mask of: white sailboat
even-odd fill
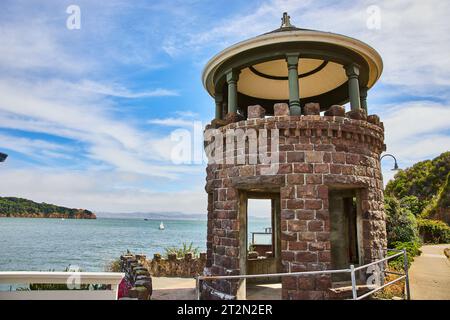
[[[161,221],[159,228],[159,230],[164,230],[165,228],[163,222]]]

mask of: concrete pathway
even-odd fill
[[[188,278],[166,277],[152,277],[152,282],[153,292],[151,298],[153,300],[196,300],[196,282],[194,278]]]
[[[281,283],[275,283],[273,284],[247,284],[247,289],[246,296],[247,300],[281,300],[281,296],[282,288]]]
[[[411,296],[412,300],[450,300],[450,261],[444,254],[444,248],[450,248],[450,244],[445,244],[443,245],[426,245],[421,248],[422,254],[415,258],[409,271],[410,280]]]
[[[151,298],[153,300],[196,300],[196,284],[195,279],[191,278],[163,277],[152,277],[153,292]],[[249,284],[247,288],[247,300],[281,300],[281,283],[275,284]]]

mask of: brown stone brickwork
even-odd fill
[[[364,116],[347,113],[348,117],[311,115],[303,116],[280,116],[258,119],[252,119],[229,124],[218,129],[224,132],[228,129],[279,129],[279,170],[276,175],[261,176],[262,164],[210,164],[207,168],[206,188],[208,199],[207,260],[205,274],[220,275],[240,275],[239,262],[240,251],[239,242],[240,225],[239,220],[239,185],[246,182],[263,187],[268,185],[279,190],[281,202],[281,235],[282,262],[286,273],[288,261],[292,263],[292,272],[331,269],[330,226],[328,195],[330,188],[349,187],[360,189],[362,218],[364,262],[369,262],[377,258],[380,248],[386,248],[385,218],[383,208],[383,187],[379,157],[384,148],[384,132],[383,125],[377,121],[377,117],[369,116],[370,121],[350,119],[357,116],[366,120]],[[282,298],[287,299],[327,299],[327,291],[331,285],[331,278],[325,275],[314,277],[284,277],[282,281]],[[222,280],[205,284],[203,298],[234,298],[237,290],[237,281]],[[276,108],[278,113],[284,111],[284,106]],[[336,114],[342,111],[336,107],[332,112]],[[233,150],[235,159],[240,150]]]
[[[158,254],[154,254],[153,259],[144,261],[144,265],[148,270],[152,276],[159,277],[194,277],[202,274],[205,266],[206,260],[206,253],[200,253],[199,257],[193,257],[192,253],[188,253],[182,258],[177,258],[175,254],[169,254],[167,258],[163,258]]]

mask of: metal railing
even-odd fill
[[[350,273],[350,275],[352,286],[352,300],[361,300],[381,290],[386,287],[399,281],[405,279],[405,299],[410,301],[410,291],[408,271],[408,263],[406,250],[387,249],[387,251],[396,252],[397,253],[364,265],[356,267],[352,265],[347,269],[313,271],[295,272],[291,272],[291,267],[289,263],[289,272],[285,273],[261,274],[248,275],[210,276],[198,276],[196,279],[196,288],[197,300],[201,300],[200,292],[202,281],[241,279],[263,278],[274,277],[296,276],[315,275],[332,274],[345,273]],[[383,278],[385,274],[391,274],[398,275],[399,277],[387,283],[377,286],[372,290],[362,295],[358,296],[357,289],[356,272],[375,265],[379,265],[381,270],[379,276]],[[390,260],[398,257],[403,255],[403,265],[404,273],[402,273],[391,271],[386,271],[383,265]]]

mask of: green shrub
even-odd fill
[[[198,257],[200,253],[200,251],[198,247],[194,247],[192,241],[190,244],[184,243],[183,242],[181,247],[166,247],[164,257],[167,258],[169,254],[176,254],[177,258],[184,258],[185,254],[190,253],[192,253],[193,258]]]
[[[400,199],[400,206],[412,212],[416,217],[420,215],[427,204],[427,202],[425,201],[419,200],[416,196],[410,195],[411,196],[406,196]]]
[[[390,248],[394,242],[406,242],[419,243],[419,236],[416,217],[411,213],[411,211],[401,206],[399,200],[394,197],[386,196],[385,200],[386,224],[388,245]]]
[[[74,283],[69,286],[68,284],[58,284],[36,283],[31,283],[26,287],[22,287],[16,288],[16,291],[34,291],[57,290],[105,290],[107,287],[107,285],[99,284],[83,284],[77,285]],[[71,267],[69,266],[65,268],[64,272],[72,272]],[[77,272],[83,272],[80,268]],[[56,270],[49,270],[48,271],[53,272]]]
[[[414,257],[421,254],[420,247],[420,242],[395,242],[391,244],[391,248],[395,249],[400,250],[406,249],[408,268],[409,268],[411,264],[414,260]],[[389,261],[389,267],[394,270],[403,270],[404,266],[403,255]],[[399,252],[393,251],[388,252],[388,256],[393,255]]]
[[[429,243],[450,243],[450,227],[444,222],[438,220],[420,219],[419,218],[418,223],[419,232],[424,242]]]
[[[117,259],[110,261],[105,267],[105,271],[108,272],[121,272],[121,262],[120,258],[117,258]]]

